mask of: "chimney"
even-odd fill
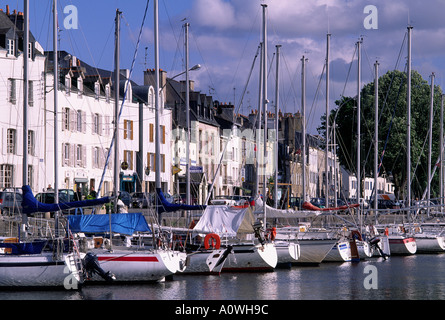
[[[6,5],[6,13],[9,17],[10,12],[9,7],[9,5]]]
[[[189,89],[190,91],[194,91],[195,86],[194,85],[195,82],[193,80],[189,80]],[[181,91],[184,90],[183,92],[185,92],[185,80],[182,80],[180,81],[181,85]]]

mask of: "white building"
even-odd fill
[[[10,13],[0,11],[0,73],[2,84],[0,91],[1,129],[0,136],[1,140],[0,163],[0,188],[11,187],[21,187],[23,183],[24,125],[24,104],[23,100],[24,76],[23,34],[22,30],[23,22],[23,14],[19,12]],[[27,182],[33,190],[37,190],[44,182],[42,173],[45,169],[43,160],[45,153],[44,125],[45,121],[44,102],[45,89],[44,68],[45,59],[42,48],[30,32],[29,39],[28,72],[28,105],[26,109],[28,146],[27,147]]]

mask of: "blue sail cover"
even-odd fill
[[[130,235],[137,231],[144,232],[149,232],[151,231],[142,213],[122,213],[120,214],[110,214],[88,215],[71,215],[67,217],[69,224],[69,229],[74,233],[78,232],[91,233],[98,233],[109,232],[110,228],[110,217],[111,219],[111,230],[112,232]]]
[[[95,199],[85,200],[79,201],[65,202],[53,204],[48,204],[37,201],[32,192],[31,188],[27,185],[22,186],[23,196],[22,205],[23,213],[28,214],[39,212],[53,212],[61,210],[73,209],[81,207],[84,207],[100,205],[107,203],[111,201],[111,197],[106,197]]]
[[[172,212],[180,210],[203,210],[207,207],[204,205],[195,205],[177,204],[168,202],[163,194],[162,190],[159,188],[157,188],[156,191],[161,204],[157,206],[157,212],[159,213],[168,212]]]

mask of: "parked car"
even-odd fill
[[[148,208],[151,203],[152,203],[152,199],[151,194],[146,193],[142,192],[135,192],[131,195],[131,199],[132,207],[135,208]]]
[[[211,204],[216,205],[223,205],[238,206],[242,206],[250,203],[250,197],[237,195],[227,196],[221,195],[223,196],[216,196],[212,201],[211,199]]]
[[[0,194],[0,209],[2,214],[7,213],[18,213],[22,211],[22,194],[18,192],[5,191],[1,191]]]
[[[320,208],[325,208],[326,206],[326,202],[324,198],[311,198],[310,203]]]

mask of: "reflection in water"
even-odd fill
[[[54,291],[10,291],[0,292],[1,300],[111,300],[298,300],[353,300],[414,299],[445,299],[445,254],[437,255],[416,255],[404,257],[391,257],[386,261],[377,258],[357,263],[323,263],[318,266],[302,267],[293,267],[289,269],[278,269],[273,272],[259,273],[224,273],[219,276],[175,275],[174,280],[161,283],[100,285],[88,285],[77,291],[58,290]],[[378,289],[366,289],[364,282],[368,274],[363,271],[367,265],[375,266],[378,283]]]

